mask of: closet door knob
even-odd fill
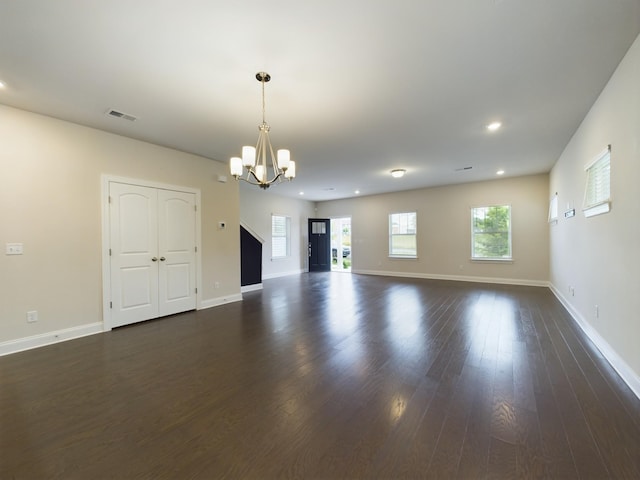
[[[154,262],[156,262],[158,260],[157,257],[152,257],[151,261],[152,260]]]
[[[160,257],[160,261],[164,261],[167,259],[164,257]]]

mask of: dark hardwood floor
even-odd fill
[[[245,293],[245,301],[125,327],[109,332],[0,358],[0,479],[267,478],[498,478],[640,478],[640,402],[577,327],[548,289],[323,273],[266,280],[263,291]]]

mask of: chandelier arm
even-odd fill
[[[247,172],[247,179],[246,181],[253,184],[258,185],[263,182],[261,182],[261,181],[256,174],[255,170],[253,168]],[[255,183],[252,181],[251,180],[252,177],[254,179],[256,183]]]
[[[254,186],[258,186],[264,189],[268,188],[271,184],[269,183],[262,183],[257,181],[253,181],[252,182],[251,177],[248,176],[248,178],[241,177],[237,177],[237,180],[240,180]],[[253,176],[255,178],[256,178],[254,174]]]
[[[268,144],[269,152],[265,151],[265,155],[270,152],[273,174],[273,178],[267,182],[270,184],[275,183],[277,180],[279,184],[282,176],[285,172],[279,168],[277,161],[277,157],[274,152],[270,139],[269,134],[267,129],[264,133],[265,139],[264,143]],[[265,164],[265,171],[266,169],[266,162]]]
[[[260,153],[263,179],[260,181],[263,183],[267,181],[268,175],[267,156],[267,152],[265,143],[265,134],[263,131],[263,135],[261,139],[261,148]]]
[[[274,153],[272,145],[269,138],[268,134],[268,132],[266,136],[267,138],[267,144],[268,144],[271,156],[272,164],[272,168],[275,176],[276,175],[280,172],[280,169],[277,162],[277,157]]]
[[[258,177],[257,173],[258,169],[262,166],[262,141],[263,143],[262,136],[262,131],[260,131],[256,144],[256,148],[255,152],[256,156],[256,160],[254,165],[251,170],[251,173],[257,181],[259,185],[263,181]]]

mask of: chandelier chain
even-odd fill
[[[263,79],[261,80],[262,88],[262,123],[264,124],[266,123],[265,116],[266,109],[265,104],[266,106],[265,97],[265,80]]]

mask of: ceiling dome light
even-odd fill
[[[490,123],[486,126],[487,130],[492,131],[497,131],[502,126],[501,122],[496,122],[498,121]]]
[[[495,173],[498,175],[502,175],[506,172],[503,170],[499,170]]]
[[[406,172],[406,170],[404,169],[395,169],[391,171],[391,175],[395,178],[400,178],[404,176]]]

